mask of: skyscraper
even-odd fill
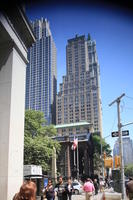
[[[49,23],[47,20],[42,18],[41,20],[37,20],[33,22],[31,22],[32,27],[36,37],[36,42],[29,50],[28,54],[28,58],[29,62],[27,66],[26,81],[26,109],[40,110],[44,113],[44,117],[47,121],[48,124],[53,123],[55,124],[56,120],[55,121],[56,113],[56,101],[57,85],[56,64],[56,49],[54,41],[50,30]]]
[[[99,70],[99,65],[97,56],[96,51],[96,42],[91,39],[89,33],[87,39],[84,35],[80,36],[76,35],[74,39],[69,39],[66,48],[66,63],[67,65],[66,76],[63,76],[63,83],[61,83],[57,97],[56,108],[57,108],[56,115],[56,124],[62,124],[73,123],[83,121],[88,121],[91,125],[93,123],[94,131],[102,133],[101,118],[101,107],[100,88],[99,77],[100,79]],[[78,129],[77,132],[81,132]]]
[[[124,165],[132,164],[133,162],[133,141],[129,138],[131,137],[124,137],[122,138],[123,142],[123,153]],[[113,156],[116,157],[114,156],[119,155],[119,139],[117,139],[114,145],[113,152]]]

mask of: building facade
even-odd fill
[[[23,9],[19,4],[15,5],[12,1],[12,9],[9,9],[9,3],[5,2],[2,10],[0,6],[0,200],[6,200],[13,199],[14,194],[19,190],[21,185],[23,181],[23,174],[24,140],[24,119],[25,97],[25,84],[26,70],[26,66],[28,62],[27,57],[27,50],[35,41],[35,37],[33,33]]]
[[[133,164],[133,141],[129,138],[131,137],[126,137],[124,138],[123,136],[123,153],[124,165]],[[113,152],[113,157],[116,157],[114,156],[119,155],[119,139],[117,139],[114,145]]]
[[[93,125],[94,131],[98,132],[102,135],[101,114],[101,107],[100,88],[99,77],[100,79],[99,65],[96,50],[96,42],[91,39],[89,33],[87,39],[84,35],[80,36],[76,35],[74,39],[69,39],[66,48],[66,60],[67,70],[66,76],[63,76],[63,83],[60,84],[59,93],[58,91],[56,102],[56,124],[65,124],[74,123],[82,121],[86,121]],[[77,130],[78,134],[80,131],[78,128]],[[70,131],[71,133],[71,128]]]
[[[26,109],[39,110],[43,112],[44,113],[44,117],[47,121],[47,124],[51,124],[51,123],[55,124],[56,120],[55,121],[56,115],[56,101],[57,85],[56,64],[56,49],[54,41],[50,30],[49,23],[46,19],[41,18],[41,20],[37,20],[31,23],[34,33],[36,37],[36,42],[29,50],[28,54],[29,64],[27,65],[26,78]]]
[[[91,128],[91,124],[88,124],[90,123],[83,121],[85,122],[79,122],[67,124],[56,125],[55,127],[57,130],[58,134],[59,135],[54,138],[55,139],[59,142],[61,146],[61,150],[58,156],[57,164],[58,172],[62,175],[66,177],[70,177],[77,178],[83,178],[84,176],[88,177],[89,175],[91,178],[94,173],[93,162],[93,156],[94,150],[92,134],[87,131],[92,129]],[[77,138],[77,147],[74,151],[72,147],[74,140],[74,138]],[[76,133],[77,129],[82,131],[82,133]],[[69,134],[69,133],[70,128],[71,129],[73,134]]]

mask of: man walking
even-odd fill
[[[93,193],[95,189],[93,184],[92,180],[88,178],[85,183],[83,187],[84,192],[85,190],[86,196],[86,200],[92,200],[93,196]]]
[[[126,191],[127,195],[129,198],[129,200],[133,200],[133,177],[132,179],[130,176],[129,181],[126,186]]]
[[[59,183],[55,186],[55,190],[57,193],[58,200],[67,200],[67,193],[65,185],[63,182],[63,179],[61,175],[59,178]]]

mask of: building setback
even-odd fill
[[[100,88],[99,77],[100,79],[99,70],[99,65],[97,56],[96,51],[96,42],[91,39],[89,33],[87,40],[85,35],[80,36],[76,35],[74,39],[69,39],[66,48],[66,66],[67,64],[66,76],[63,76],[63,81],[60,85],[59,91],[57,95],[56,108],[56,124],[65,124],[74,123],[82,121],[86,121],[93,125],[94,131],[102,134],[101,117],[101,105]],[[68,135],[72,134],[72,130],[70,129]],[[78,128],[77,133],[81,132]],[[63,129],[62,132],[66,132]]]
[[[36,42],[29,50],[28,54],[29,64],[27,65],[26,78],[26,109],[38,110],[43,112],[44,113],[44,117],[47,121],[47,124],[51,124],[51,123],[55,124],[56,120],[55,118],[56,116],[56,101],[57,85],[56,64],[56,49],[54,41],[50,30],[49,23],[46,19],[41,18],[41,20],[37,20],[33,22],[31,22],[32,27],[36,37]]]

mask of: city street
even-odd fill
[[[85,193],[80,194],[82,195],[74,195],[72,196],[72,200],[85,200]],[[94,195],[94,196],[93,200],[102,200],[102,195],[104,194],[100,193],[98,195]],[[57,196],[56,199],[54,200],[57,200]]]
[[[103,200],[103,195],[106,195],[104,196],[106,200],[107,199],[121,200],[121,194],[113,191],[113,188],[109,188],[111,189],[105,189],[104,192],[99,192],[98,195],[94,195],[93,198],[93,200]],[[79,195],[74,195],[72,196],[72,200],[85,200],[85,193],[83,193]],[[59,200],[57,198],[57,195],[55,199],[55,200]],[[40,200],[40,197],[38,197],[37,200]],[[127,200],[129,200],[127,196],[126,199]]]
[[[83,195],[73,195],[72,200],[85,200],[85,193],[81,194]],[[102,200],[102,193],[98,193],[100,194],[94,196],[93,200]]]

